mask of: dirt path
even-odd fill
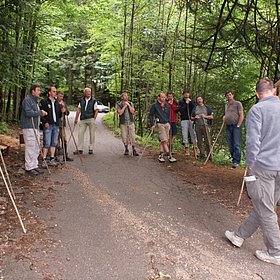
[[[242,203],[244,207],[239,210],[239,216],[236,215],[236,195],[239,190],[242,170],[232,170],[211,165],[204,167],[199,164],[191,162],[186,163],[178,154],[179,162],[172,165],[167,163],[162,165],[157,162],[155,152],[147,152],[139,164],[136,158],[123,156],[123,146],[120,140],[104,127],[99,116],[95,155],[83,155],[83,166],[76,155],[75,161],[63,169],[57,168],[53,173],[51,179],[46,178],[42,183],[45,187],[36,199],[50,195],[50,206],[31,203],[28,207],[46,224],[43,228],[47,233],[34,240],[34,248],[29,250],[22,248],[22,253],[3,256],[2,268],[3,280],[50,280],[54,279],[73,280],[81,279],[100,280],[116,279],[121,280],[184,279],[279,279],[278,267],[260,262],[253,255],[254,251],[263,247],[261,233],[247,241],[241,249],[234,248],[223,238],[225,229],[233,229],[238,225],[248,206],[248,202],[244,196]],[[73,144],[69,148],[75,150]]]

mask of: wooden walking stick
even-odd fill
[[[204,163],[205,166],[208,161],[212,153],[213,153],[214,147],[223,129],[224,125],[224,120],[222,124],[222,125],[218,134],[217,135],[217,136],[213,144],[210,149],[209,153]]]
[[[68,145],[72,137],[72,134],[70,134],[70,136],[67,142],[68,142]],[[76,125],[75,123],[73,129],[73,135],[75,130]]]
[[[10,189],[14,199],[16,199],[11,183],[8,172],[6,166],[2,153],[1,149],[0,148],[0,153],[2,162],[3,164],[4,170],[6,174],[7,180],[9,184]]]
[[[245,178],[244,177],[245,177],[247,173],[248,167],[245,168],[245,169],[242,183],[240,192],[239,197],[237,203],[237,205],[238,207],[241,200],[242,195],[245,183]]]
[[[4,183],[8,192],[10,198],[15,209],[16,213],[18,217],[22,228],[24,233],[26,233],[26,230],[23,223],[20,215],[14,200],[8,185],[1,166],[0,164],[0,172],[4,181]]]
[[[74,136],[74,131],[73,131],[71,126],[69,120],[68,116],[66,116],[68,127],[69,125],[69,128],[71,135],[72,136],[75,147],[78,152],[78,155],[80,160],[83,166],[83,161],[78,149],[78,146]]]
[[[210,139],[209,131],[207,123],[206,124],[207,120],[204,118],[203,117],[203,122],[206,134],[207,141],[210,148],[209,153],[209,159],[212,153],[212,147]]]

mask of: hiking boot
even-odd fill
[[[66,157],[66,161],[71,161],[69,162],[73,161],[73,158],[71,158],[67,156]]]
[[[169,162],[173,163],[177,161],[176,158],[175,158],[171,155],[172,156],[168,156],[168,158]]]
[[[47,160],[48,159],[46,159],[42,161],[41,167],[43,168],[47,168],[49,164]]]
[[[133,150],[133,156],[139,156],[138,152],[134,149]]]
[[[204,161],[205,158],[204,155],[200,155],[199,158],[200,161]]]
[[[158,158],[159,162],[165,162],[165,160],[163,154],[160,154]]]
[[[89,154],[93,154],[93,150],[89,150]]]
[[[77,150],[73,152],[74,155],[83,154],[83,151],[81,150]]]
[[[56,167],[58,164],[55,160],[54,158],[50,160],[49,165],[49,166]]]
[[[40,174],[38,173],[33,169],[31,170],[25,170],[26,174],[30,176],[34,177]]]
[[[186,156],[190,156],[190,152],[189,147],[185,147],[185,154]]]
[[[129,150],[127,149],[125,149],[124,155],[127,156],[129,155]]]
[[[234,169],[238,167],[240,165],[237,163],[232,163],[231,168]]]
[[[236,232],[226,231],[225,234],[226,238],[234,245],[237,247],[241,247],[244,241],[244,239],[239,237],[234,233]]]
[[[276,265],[280,265],[280,256],[271,256],[267,251],[263,250],[256,250],[255,255],[258,259],[268,263],[271,263]]]
[[[34,168],[36,169],[32,169],[35,171],[39,174],[44,174],[44,171],[38,168]]]

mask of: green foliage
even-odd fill
[[[5,122],[1,122],[0,125],[0,134],[4,134],[8,132],[9,127],[7,123]]]

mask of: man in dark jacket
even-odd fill
[[[186,88],[183,93],[183,97],[179,102],[181,119],[181,123],[182,133],[183,143],[185,147],[185,155],[188,156],[190,155],[189,144],[188,136],[190,133],[191,140],[193,144],[194,152],[193,150],[195,158],[197,157],[197,141],[195,133],[193,127],[193,122],[191,119],[191,115],[192,111],[195,107],[196,106],[195,101],[190,98],[190,94],[188,90]]]
[[[170,117],[169,106],[166,102],[166,97],[165,95],[162,91],[158,96],[158,98],[156,102],[151,106],[149,118],[150,118],[150,123],[153,124],[152,129],[156,129],[158,133],[158,137],[161,143],[160,146],[160,153],[158,159],[161,162],[165,162],[164,155],[165,154],[167,154],[170,162],[176,162],[176,160],[172,155],[169,150],[168,143],[168,141],[170,137]]]
[[[82,154],[84,149],[84,137],[87,127],[89,128],[90,141],[89,146],[89,154],[93,154],[93,150],[95,141],[95,132],[96,126],[95,122],[98,114],[97,104],[96,100],[92,98],[91,93],[91,89],[89,88],[85,88],[84,91],[84,96],[80,101],[77,109],[74,123],[77,124],[79,116],[80,116],[79,128],[78,143],[78,151],[75,151],[74,154],[78,154],[78,153]]]
[[[43,110],[40,110],[38,103],[38,99],[40,95],[41,89],[38,84],[33,84],[30,90],[30,94],[25,97],[22,104],[21,119],[21,126],[23,134],[25,146],[25,168],[26,172],[30,175],[35,176],[43,172],[38,169],[38,157],[40,153],[40,145],[39,147],[40,140],[39,129],[40,117],[43,117],[47,115],[47,112]]]
[[[43,167],[45,167],[48,150],[50,153],[50,161],[47,163],[51,166],[57,166],[57,162],[55,160],[55,152],[57,144],[59,132],[60,120],[62,116],[61,109],[56,99],[56,90],[55,86],[50,86],[48,89],[47,98],[41,101],[41,109],[47,111],[48,115],[42,118],[43,130],[44,143],[43,144]]]

